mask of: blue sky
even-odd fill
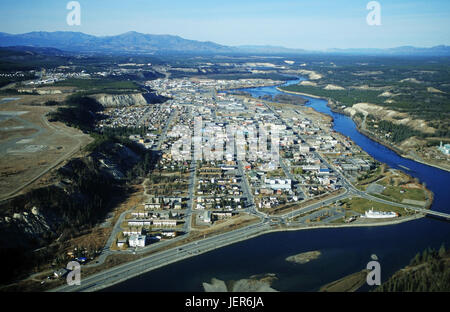
[[[316,49],[339,48],[386,48],[407,45],[421,46],[425,47],[442,44],[450,45],[450,0],[379,0],[381,7],[381,26],[369,26],[366,22],[368,0],[280,0],[276,1],[260,0],[168,0],[79,0],[81,7],[81,26],[67,26],[66,19],[68,12],[66,6],[69,1],[63,0],[16,0],[14,1],[2,1],[0,13],[0,32],[21,33],[33,31],[78,31],[95,35],[114,35],[134,30],[142,33],[178,35],[184,38],[205,41],[212,41],[227,45],[279,45],[293,48]]]

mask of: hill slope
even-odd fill
[[[98,52],[129,52],[152,53],[163,51],[168,52],[195,52],[199,53],[210,52],[232,52],[231,48],[211,42],[203,42],[184,39],[178,36],[142,34],[135,32],[129,32],[119,35],[98,37],[78,32],[59,32],[33,32],[15,35],[4,33],[0,33],[0,46],[23,46],[46,47],[51,47],[67,51]]]
[[[19,46],[50,47],[72,52],[131,53],[181,53],[218,53],[261,54],[314,54],[318,53],[374,55],[445,56],[450,56],[450,47],[444,45],[428,48],[422,48],[406,46],[388,49],[331,49],[325,52],[311,51],[266,45],[261,46],[247,45],[234,47],[222,45],[209,41],[205,42],[185,39],[181,37],[172,35],[164,35],[144,34],[132,31],[112,36],[95,36],[77,32],[62,31],[48,32],[37,31],[21,34],[0,33],[0,47]]]

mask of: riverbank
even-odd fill
[[[388,143],[375,137],[373,134],[368,131],[363,130],[358,122],[351,116],[347,114],[340,111],[333,110],[333,109],[330,105],[330,109],[334,112],[344,114],[350,117],[355,123],[357,131],[366,136],[372,140],[388,148],[397,154],[398,156],[412,160],[420,163],[426,165],[442,170],[449,172],[450,172],[450,169],[431,163],[426,162],[417,158],[415,158],[409,155],[404,153],[404,151],[394,147]]]
[[[299,92],[290,91],[279,88],[281,87],[276,87],[276,91],[277,90],[284,93],[299,95],[306,96],[313,98],[320,99],[324,100],[329,101],[329,99],[314,95],[305,93]]]
[[[328,105],[333,112],[342,114],[347,116],[351,118],[355,124],[357,131],[366,136],[372,140],[388,148],[397,154],[398,156],[412,160],[420,163],[426,165],[445,171],[450,172],[450,169],[431,163],[426,162],[420,159],[416,158],[404,153],[401,149],[399,149],[384,141],[376,137],[370,132],[362,129],[361,127],[361,123],[359,122],[346,112],[342,110],[338,110],[332,106]]]
[[[378,253],[377,247],[379,250],[385,250],[387,245],[391,245],[394,251],[400,250],[398,253],[400,256],[407,252],[405,245],[414,244],[414,249],[418,240],[409,239],[415,236],[428,237],[436,232],[435,229],[440,226],[447,230],[446,224],[436,222],[428,220],[418,221],[408,226],[408,229],[404,229],[404,232],[408,234],[408,239],[403,242],[401,246],[397,246],[399,237],[404,237],[398,234],[405,226],[391,227],[385,229],[377,230],[374,229],[369,231],[363,230],[357,232],[356,228],[382,226],[394,224],[404,223],[422,218],[425,216],[419,214],[409,217],[396,220],[390,220],[386,222],[376,222],[364,224],[340,224],[330,225],[324,224],[313,226],[303,226],[303,228],[297,227],[286,228],[279,224],[272,228],[267,224],[262,224],[252,229],[248,228],[243,232],[237,232],[235,237],[227,236],[229,240],[228,242],[220,237],[212,237],[212,244],[198,253],[186,255],[186,249],[188,248],[183,247],[183,258],[173,260],[173,258],[169,258],[174,262],[201,254],[230,245],[235,244],[241,241],[250,240],[256,237],[273,232],[282,232],[291,231],[300,232],[300,230],[327,228],[338,228],[353,227],[351,238],[356,240],[340,239],[335,241],[331,247],[334,248],[337,246],[341,249],[347,245],[352,247],[350,248],[355,248],[355,241],[359,241],[360,247],[358,248],[363,248],[372,242],[380,242],[380,237],[382,237],[381,241],[383,242],[382,246],[378,247],[374,244],[375,251],[371,250],[369,251]],[[229,266],[235,273],[236,265],[230,265],[230,258],[231,252],[228,252],[227,256],[219,255],[221,256],[214,259],[218,261],[207,261],[205,266],[204,263],[196,269],[191,263],[186,261],[183,270],[176,271],[176,275],[174,279],[177,284],[181,282],[181,280],[191,280],[193,276],[188,277],[184,276],[180,277],[186,271],[195,272],[193,273],[188,273],[198,275],[199,270],[200,271],[208,270],[210,272],[218,272],[224,267]],[[303,235],[291,234],[286,237],[301,237],[301,239],[295,239],[296,242],[301,242],[303,250],[310,250],[322,248],[320,245],[324,242],[332,240],[342,232],[347,232],[343,230],[341,231],[335,231],[337,235],[333,235],[326,239],[315,234],[322,234],[327,231],[316,231]],[[261,241],[260,244],[254,245],[254,249],[248,248],[253,254],[247,258],[252,260],[250,261],[242,261],[242,253],[235,253],[232,255],[237,255],[239,268],[245,268],[246,263],[250,263],[249,268],[253,268],[258,263],[259,255],[256,251],[261,250],[261,246],[263,246],[264,256],[271,247],[281,245],[276,242],[271,244],[265,244],[261,245]],[[166,280],[171,279],[165,274],[173,268],[171,267],[166,270],[161,270],[164,274],[163,279]],[[138,267],[139,273],[136,275],[141,275],[142,270],[138,263],[130,263],[131,266]],[[449,201],[445,199],[445,194],[441,190],[439,199],[443,198],[445,203]],[[361,263],[357,263],[352,271],[354,272],[361,268]],[[427,224],[433,222],[431,230],[429,231],[425,231]],[[157,287],[161,287],[161,279],[153,279],[154,282],[158,284]],[[209,265],[214,263],[221,265],[219,267],[212,269]],[[145,277],[146,282],[151,282],[153,274],[149,277]],[[289,239],[286,245],[291,247],[293,239]],[[276,249],[272,254],[278,255],[280,250],[281,249]],[[270,235],[263,240],[271,241]],[[315,240],[311,240],[311,236],[318,236]],[[156,269],[156,265],[148,270],[149,271]],[[273,270],[261,270],[261,272],[269,272]],[[119,286],[125,289],[128,284]],[[222,263],[221,259],[226,259],[225,263]],[[202,241],[198,241],[198,244],[202,244]],[[165,266],[167,262],[160,265]],[[108,272],[104,273],[106,274],[113,275]],[[273,237],[277,237],[279,235],[273,235]],[[138,290],[142,291],[141,286]],[[242,252],[243,248],[238,250]],[[335,278],[325,280],[334,280]],[[427,232],[427,236],[423,234]],[[129,275],[125,278],[129,279]],[[347,238],[351,236],[344,236]],[[244,235],[248,233],[248,236]],[[390,152],[386,150],[385,152]],[[153,259],[148,260],[153,261]]]
[[[365,227],[386,226],[393,225],[411,221],[426,217],[422,213],[417,213],[413,215],[406,217],[401,217],[393,220],[387,221],[382,221],[370,223],[359,223],[337,224],[329,224],[313,225],[311,224],[307,226],[297,227],[293,226],[284,228],[276,229],[272,229],[263,234],[275,232],[290,231],[296,231],[313,229],[334,228],[360,227]]]
[[[298,227],[282,228],[264,229],[248,236],[241,236],[232,241],[220,242],[216,243],[213,247],[203,249],[197,253],[193,254],[185,254],[181,257],[174,259],[172,258],[167,260],[163,263],[150,268],[143,266],[139,272],[127,275],[113,282],[109,282],[101,285],[97,284],[85,291],[98,291],[107,288],[143,274],[152,271],[170,264],[174,263],[193,257],[243,241],[252,239],[264,235],[277,232],[295,231],[330,228],[338,228],[384,226],[398,224],[419,219],[425,216],[421,214],[416,214],[416,215],[393,220],[363,224],[353,224],[331,225],[313,225]],[[136,267],[139,267],[139,262],[144,260],[144,258],[134,261],[125,263],[116,267],[114,267],[110,270],[118,270],[122,266],[128,266],[136,261]],[[97,274],[104,274],[108,272],[104,271]],[[56,288],[52,291],[58,291]]]
[[[319,99],[327,101],[327,105],[330,109],[333,112],[348,116],[352,119],[356,126],[357,131],[366,136],[372,140],[388,148],[394,152],[401,157],[409,159],[420,163],[426,165],[439,169],[450,172],[450,169],[431,163],[427,162],[404,153],[403,151],[399,149],[394,147],[390,144],[373,136],[370,132],[362,130],[360,126],[360,123],[356,120],[348,113],[343,110],[338,109],[332,105],[329,104],[333,101],[331,99],[318,96],[306,93],[283,90],[281,87],[276,87],[277,90],[284,93],[293,94],[303,96]]]
[[[448,168],[443,167],[435,164],[424,162],[423,160],[416,158],[413,157],[409,155],[400,155],[401,157],[409,159],[425,165],[426,165],[442,170],[449,172],[450,172],[450,169]]]
[[[366,278],[369,271],[367,270],[363,270],[344,277],[340,279],[327,284],[323,286],[319,289],[319,292],[354,292],[363,286],[366,282]]]
[[[242,89],[255,88],[270,87],[274,87],[280,85],[280,83],[283,83],[283,81],[276,81],[272,80],[271,82],[263,83],[247,86],[248,85],[230,88],[223,88],[216,90],[216,93],[220,93],[232,91],[239,91]],[[288,79],[284,81],[289,81]]]

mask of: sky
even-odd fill
[[[0,2],[0,32],[17,34],[35,31],[78,31],[94,35],[115,35],[130,31],[152,34],[164,34],[177,35],[187,39],[210,41],[226,45],[270,45],[313,50],[323,50],[331,48],[388,48],[406,45],[429,47],[442,44],[450,45],[450,0],[379,0],[381,25],[368,25],[366,19],[371,10],[367,9],[368,0],[219,0],[77,0],[80,4],[81,25],[67,25],[66,18],[70,11],[66,8],[68,0],[17,0]]]

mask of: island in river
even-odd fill
[[[276,292],[277,290],[273,289],[271,285],[277,278],[275,274],[267,273],[269,274],[257,275],[253,275],[246,279],[242,279],[235,281],[228,281],[226,282],[212,277],[210,284],[205,282],[202,284],[205,292]]]
[[[305,252],[287,257],[286,260],[286,261],[291,262],[298,264],[304,264],[316,259],[320,257],[321,253],[320,251],[307,251],[309,252]]]

